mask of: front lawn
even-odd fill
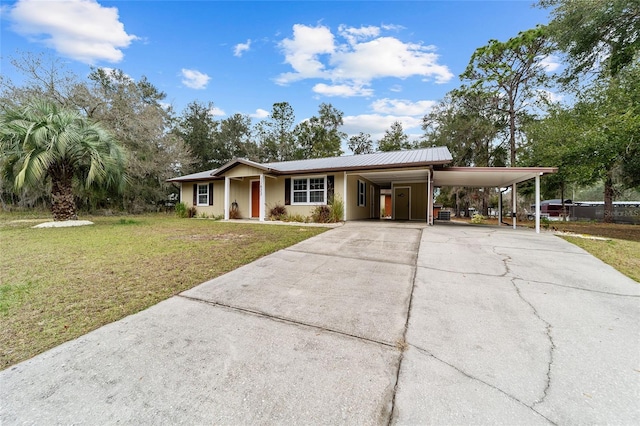
[[[218,222],[199,219],[179,219],[164,215],[87,218],[96,224],[83,227],[31,229],[39,220],[31,218],[20,220],[14,215],[0,213],[0,348],[0,370],[106,324],[140,311],[189,288],[271,253],[323,232],[327,228]]]

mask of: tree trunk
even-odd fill
[[[604,223],[613,223],[614,216],[613,207],[613,196],[614,198],[613,180],[610,172],[608,172],[604,184]]]
[[[55,221],[76,220],[78,219],[72,184],[72,170],[67,166],[58,164],[51,167],[50,172],[52,183],[52,189],[51,193],[52,197],[52,213]]]

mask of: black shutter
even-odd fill
[[[327,177],[327,198],[328,204],[333,204],[334,198],[334,177],[335,176],[331,175]]]
[[[285,202],[285,205],[291,205],[291,179],[286,177],[285,182],[285,194],[284,198]]]
[[[213,206],[213,182],[209,183],[209,206]]]
[[[195,184],[193,186],[193,206],[196,206],[197,204],[197,198],[198,186],[199,185]]]

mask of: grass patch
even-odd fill
[[[640,282],[640,242],[616,239],[606,240],[598,240],[567,236],[563,236],[564,239],[585,250],[634,280]]]
[[[0,370],[104,325],[145,309],[165,299],[268,254],[323,232],[327,228],[276,226],[181,219],[165,215],[125,217],[92,217],[93,226],[35,229],[30,228],[39,222],[36,217],[28,219],[0,213],[0,250],[2,256],[0,274]]]

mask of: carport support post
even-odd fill
[[[260,201],[259,212],[259,221],[262,222],[265,220],[265,201],[266,203],[265,196],[265,178],[264,174],[260,174],[260,179],[259,183],[260,187],[260,193],[259,197]]]
[[[433,193],[431,177],[431,171],[430,168],[428,172],[427,199],[427,223],[428,225],[432,225],[434,224],[433,219]]]
[[[535,176],[535,227],[536,233],[540,233],[540,175]]]
[[[224,200],[224,218],[225,220],[229,220],[229,210],[230,206],[229,202],[230,196],[230,178],[226,176],[225,175],[225,179]]]
[[[502,205],[503,201],[502,196],[502,192],[501,188],[498,188],[499,193],[498,208],[498,226],[501,226],[502,224]]]
[[[516,210],[517,198],[516,189],[516,185],[515,182],[512,186],[512,215],[513,229],[516,229]]]

